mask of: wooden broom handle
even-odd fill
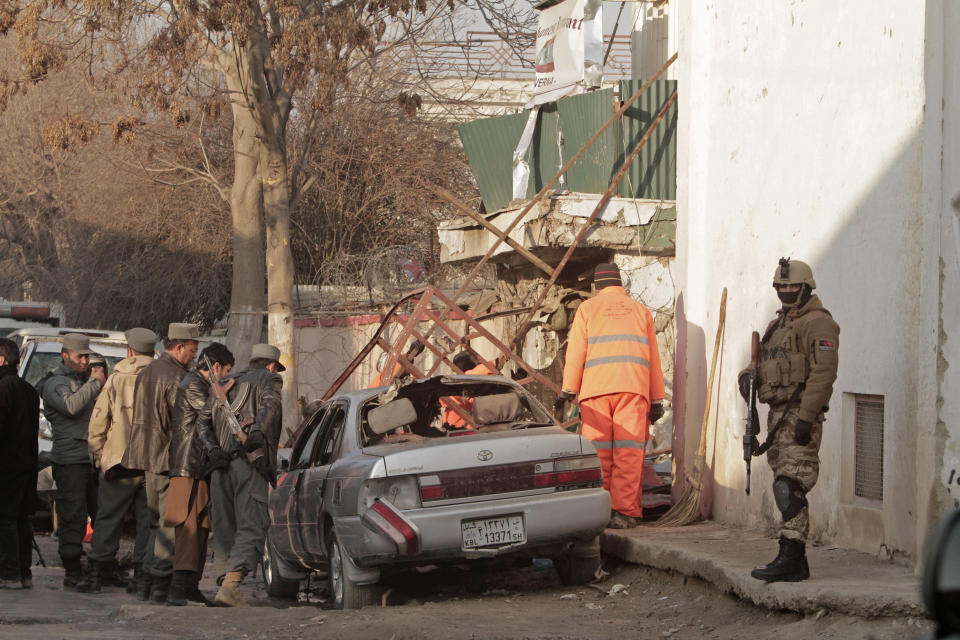
[[[725,309],[727,293],[725,286],[722,293],[720,308],[718,325],[710,370],[708,379],[707,394],[701,430],[700,439],[697,456],[701,459],[705,457],[706,449],[706,437],[711,405],[713,384],[720,345],[725,322]]]

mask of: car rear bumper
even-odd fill
[[[568,542],[593,538],[603,531],[610,517],[610,495],[601,487],[548,494],[405,510],[400,513],[417,533],[416,553],[401,555],[396,543],[387,535],[364,525],[360,516],[334,518],[338,538],[358,566],[373,566],[401,561],[410,562],[497,556]],[[461,521],[497,517],[507,515],[522,515],[526,537],[523,543],[479,550],[462,548]]]

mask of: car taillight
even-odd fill
[[[422,501],[434,500],[443,498],[445,493],[443,486],[438,475],[430,475],[428,476],[421,476],[419,480],[420,486],[420,496]]]
[[[537,473],[535,482],[538,487],[556,486],[561,489],[579,486],[600,486],[602,482],[602,472],[599,460],[596,456],[584,456],[582,457],[568,458],[555,460],[552,464],[544,463],[537,465]]]
[[[449,500],[540,489],[564,490],[577,488],[602,486],[602,473],[599,460],[595,455],[581,457],[510,464],[443,472],[419,476],[419,498],[424,503],[437,500]]]
[[[418,553],[420,545],[420,535],[417,526],[411,521],[405,517],[403,513],[388,501],[378,497],[370,507],[362,513],[361,522],[368,528],[375,532],[382,533],[392,540],[397,546],[398,552],[402,555],[413,555]]]

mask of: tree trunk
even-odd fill
[[[300,417],[297,383],[293,293],[294,279],[294,267],[290,241],[290,196],[285,153],[280,140],[273,138],[264,140],[261,146],[261,173],[266,229],[266,249],[268,332],[271,344],[280,349],[282,362],[287,368],[284,374],[283,401],[284,431],[280,442],[287,442],[298,425]]]
[[[233,225],[233,273],[231,293],[231,311],[228,322],[227,345],[234,355],[237,369],[246,367],[252,346],[262,340],[264,314],[266,305],[265,284],[265,259],[264,236],[261,202],[261,185],[258,176],[260,145],[257,135],[257,122],[246,101],[241,98],[243,87],[237,69],[233,68],[223,73],[232,96],[231,105],[234,126],[233,133],[235,172],[230,197],[230,203]]]
[[[260,174],[260,186],[266,233],[267,328],[269,342],[280,350],[280,359],[285,368],[282,394],[283,426],[280,443],[288,443],[300,420],[297,377],[293,295],[294,267],[290,238],[290,190],[286,151],[286,127],[290,106],[289,96],[284,91],[282,78],[277,72],[266,36],[266,28],[251,31],[245,50],[246,83],[244,96],[256,117]]]

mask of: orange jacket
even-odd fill
[[[383,373],[382,371],[378,371],[374,377],[371,380],[367,388],[375,388],[383,385],[382,379]],[[398,362],[394,369],[394,378],[404,369]]]
[[[458,415],[453,409],[445,406],[443,420],[448,426],[456,428],[463,426],[465,420]],[[486,364],[482,363],[464,372],[465,375],[496,375]],[[451,396],[450,400],[457,402],[464,410],[468,412],[472,409],[473,403],[473,398],[463,398],[459,396]],[[495,362],[491,360],[488,364],[495,369]]]
[[[665,395],[664,385],[653,319],[646,307],[629,297],[623,287],[612,286],[602,289],[595,297],[584,302],[578,308],[568,338],[562,389],[577,392],[580,400],[601,395],[626,392],[640,394],[652,402],[663,399]]]

